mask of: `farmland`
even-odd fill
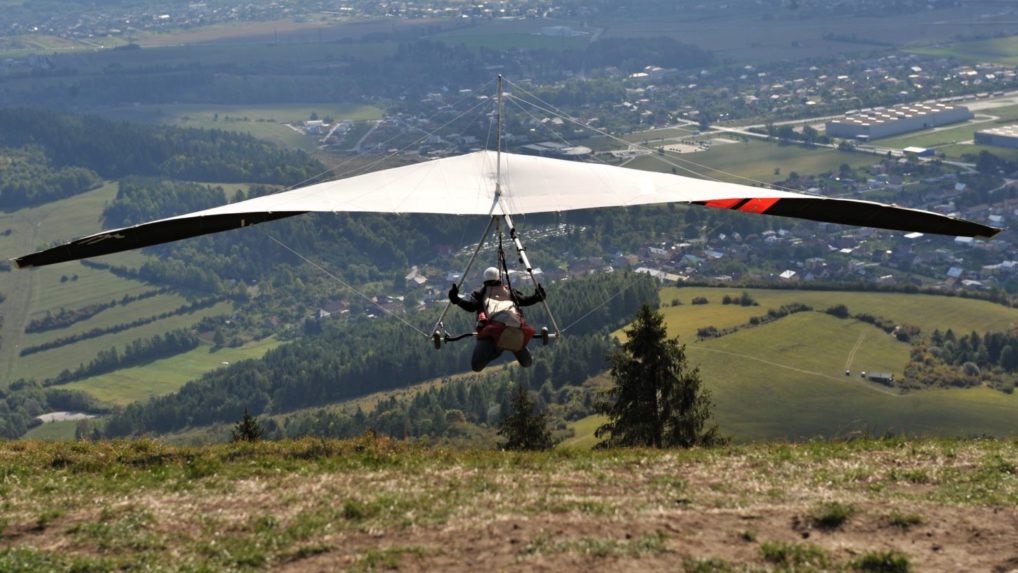
[[[63,386],[64,388],[84,391],[107,403],[124,405],[175,391],[189,381],[198,378],[204,373],[241,360],[259,358],[266,352],[279,345],[279,341],[270,338],[249,343],[239,347],[216,349],[203,345],[193,350],[140,367],[126,368],[110,373],[89,378]]]
[[[205,128],[215,128],[246,133],[258,138],[281,145],[299,148],[309,152],[317,149],[317,140],[288,127],[286,123],[300,123],[309,119],[313,112],[322,118],[330,117],[337,121],[363,121],[381,119],[382,110],[369,105],[339,104],[284,104],[252,106],[193,104],[157,105],[153,104],[110,109],[104,111],[104,115],[112,118],[140,122],[165,124],[180,127]]]
[[[1018,65],[1018,36],[1007,37],[956,43],[929,47],[917,47],[908,49],[909,52],[930,56],[947,57],[955,58],[973,63],[988,62],[994,62],[1013,66]]]
[[[50,350],[19,357],[20,349],[98,328],[109,327],[141,318],[153,317],[176,309],[189,303],[182,296],[168,292],[126,304],[119,304],[101,312],[90,319],[60,329],[28,334],[23,331],[29,321],[63,309],[78,309],[91,304],[108,302],[152,291],[157,287],[75,263],[60,266],[0,274],[0,291],[13,294],[0,306],[4,315],[3,345],[0,349],[0,378],[4,385],[20,377],[42,379],[55,376],[65,369],[72,369],[93,359],[99,351],[124,346],[131,341],[194,324],[203,317],[223,314],[232,311],[232,304],[224,302],[186,314],[170,317],[117,333],[91,338]],[[0,230],[10,229],[10,235],[0,235],[0,252],[5,260],[27,253],[48,241],[59,241],[95,232],[100,228],[99,217],[104,206],[116,196],[117,185],[109,184],[96,190],[40,206],[0,215]],[[133,252],[108,256],[103,262],[137,268],[147,256]]]
[[[769,142],[749,141],[712,146],[709,150],[693,154],[665,153],[665,159],[678,166],[677,173],[683,174],[682,166],[721,180],[737,182],[753,181],[770,182],[785,180],[792,171],[802,174],[814,174],[836,171],[843,162],[854,167],[873,164],[873,157],[864,154],[838,151],[822,148],[807,148],[796,145],[781,145]],[[643,156],[628,162],[627,167],[667,173],[675,167],[655,156]]]

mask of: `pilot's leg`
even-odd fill
[[[476,342],[471,361],[471,367],[473,371],[478,372],[482,371],[488,363],[494,360],[501,354],[501,350],[496,347],[494,339],[487,337],[483,338],[479,337]]]
[[[532,365],[533,361],[532,355],[527,347],[525,347],[519,351],[514,353],[517,360],[522,367],[528,367]]]

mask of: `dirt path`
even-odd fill
[[[859,333],[859,336],[855,344],[851,350],[847,358],[845,365],[845,369],[846,371],[850,370],[855,357],[858,351],[861,347],[866,337],[866,332],[864,331]]]

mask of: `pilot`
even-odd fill
[[[474,291],[467,297],[460,297],[458,285],[454,283],[449,292],[449,300],[466,311],[477,313],[478,322],[477,327],[476,342],[471,361],[472,370],[479,373],[486,365],[500,356],[506,350],[513,352],[520,365],[527,368],[534,362],[527,346],[536,329],[525,323],[520,307],[533,305],[545,299],[546,293],[539,283],[533,295],[527,296],[504,283],[499,268],[489,267],[483,273],[484,282],[482,287]]]

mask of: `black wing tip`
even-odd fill
[[[1006,229],[1004,228],[991,227],[987,227],[988,234],[984,235],[976,235],[975,238],[981,240],[990,240],[994,238]]]

